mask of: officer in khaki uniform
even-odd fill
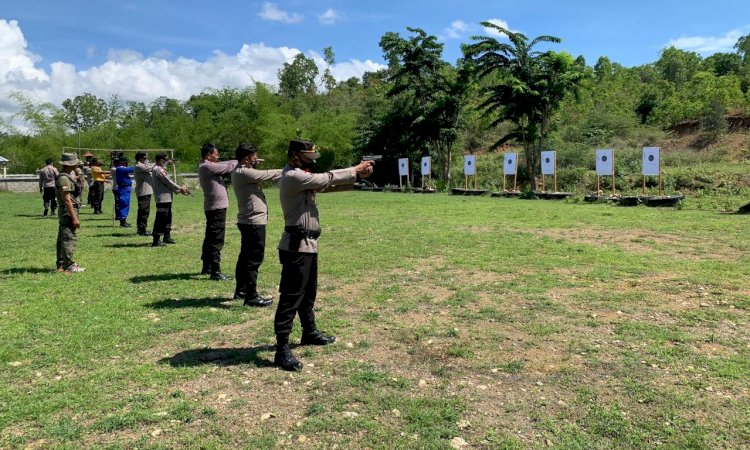
[[[47,216],[51,207],[51,214],[54,215],[57,207],[56,194],[56,179],[59,174],[58,170],[53,165],[53,158],[48,158],[45,163],[45,167],[39,171],[39,189],[43,196],[44,210],[43,215]]]
[[[168,161],[166,153],[160,152],[155,155],[155,165],[152,170],[152,185],[156,206],[156,215],[152,234],[153,238],[152,247],[161,247],[167,244],[174,244],[175,242],[171,237],[172,213],[172,208],[173,194],[178,192],[184,195],[189,195],[189,190],[185,187],[181,187],[171,180],[168,173],[165,169]],[[164,241],[160,241],[163,235]]]
[[[73,256],[77,242],[76,232],[80,227],[78,212],[78,201],[74,196],[77,186],[77,180],[74,174],[79,161],[76,155],[71,153],[63,153],[60,162],[64,170],[58,176],[55,183],[56,195],[59,205],[58,212],[59,224],[57,240],[57,271],[63,271],[67,273],[79,273],[85,270],[73,261]]]
[[[135,154],[136,165],[134,167],[134,172],[135,190],[138,204],[137,219],[137,234],[141,236],[149,236],[150,234],[147,230],[147,226],[150,210],[151,197],[153,193],[152,180],[152,171],[154,164],[149,163],[147,153],[140,151]]]
[[[326,345],[334,342],[336,337],[323,335],[317,330],[313,310],[317,291],[318,240],[321,231],[315,193],[335,191],[340,185],[349,188],[359,178],[364,178],[372,174],[372,162],[364,161],[353,167],[316,174],[312,173],[315,161],[319,155],[313,142],[298,140],[291,140],[288,149],[288,163],[283,170],[279,186],[281,206],[284,214],[285,226],[279,246],[279,256],[282,267],[280,286],[280,295],[274,325],[277,342],[274,364],[286,370],[301,370],[303,366],[292,354],[288,341],[295,316],[298,312],[303,331],[300,345]]]
[[[237,226],[241,234],[241,247],[235,270],[236,287],[234,299],[244,299],[244,306],[257,306],[261,307],[271,305],[273,297],[261,295],[257,291],[257,281],[259,269],[264,259],[265,252],[266,228],[268,221],[268,209],[261,183],[265,181],[279,181],[282,173],[282,169],[262,170],[257,169],[258,162],[257,149],[253,144],[243,143],[236,148],[236,159],[239,165],[232,173],[232,184],[238,204]]]

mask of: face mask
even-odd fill
[[[299,161],[301,169],[312,172],[314,170],[315,166],[315,162],[314,160],[309,162],[303,161],[300,157]]]
[[[259,166],[259,162],[257,159],[253,161],[250,164],[250,166],[253,168],[257,168],[258,164]]]

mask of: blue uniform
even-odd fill
[[[115,170],[115,177],[118,188],[116,218],[123,221],[127,219],[129,213],[130,199],[132,188],[132,182],[129,175],[134,171],[134,167],[118,166]]]

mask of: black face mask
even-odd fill
[[[253,161],[250,164],[250,166],[253,168],[257,168],[257,167],[259,163],[259,162],[257,159]]]
[[[315,161],[306,162],[300,158],[299,160],[300,168],[306,171],[310,171],[310,172],[314,171],[315,167]]]

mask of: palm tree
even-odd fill
[[[541,42],[560,43],[560,39],[553,36],[543,35],[530,40],[523,34],[510,31],[491,22],[482,22],[481,25],[508,37],[510,43],[502,42],[492,36],[473,36],[475,43],[462,46],[466,64],[471,66],[478,79],[490,79],[486,98],[479,108],[483,109],[485,115],[495,116],[492,126],[508,121],[515,125],[513,129],[494,144],[493,149],[511,140],[521,143],[524,149],[524,155],[528,177],[532,182],[539,166],[540,151],[549,132],[551,119],[560,102],[568,92],[575,89],[582,75],[581,70],[574,70],[576,64],[569,54],[537,51],[533,48]]]

